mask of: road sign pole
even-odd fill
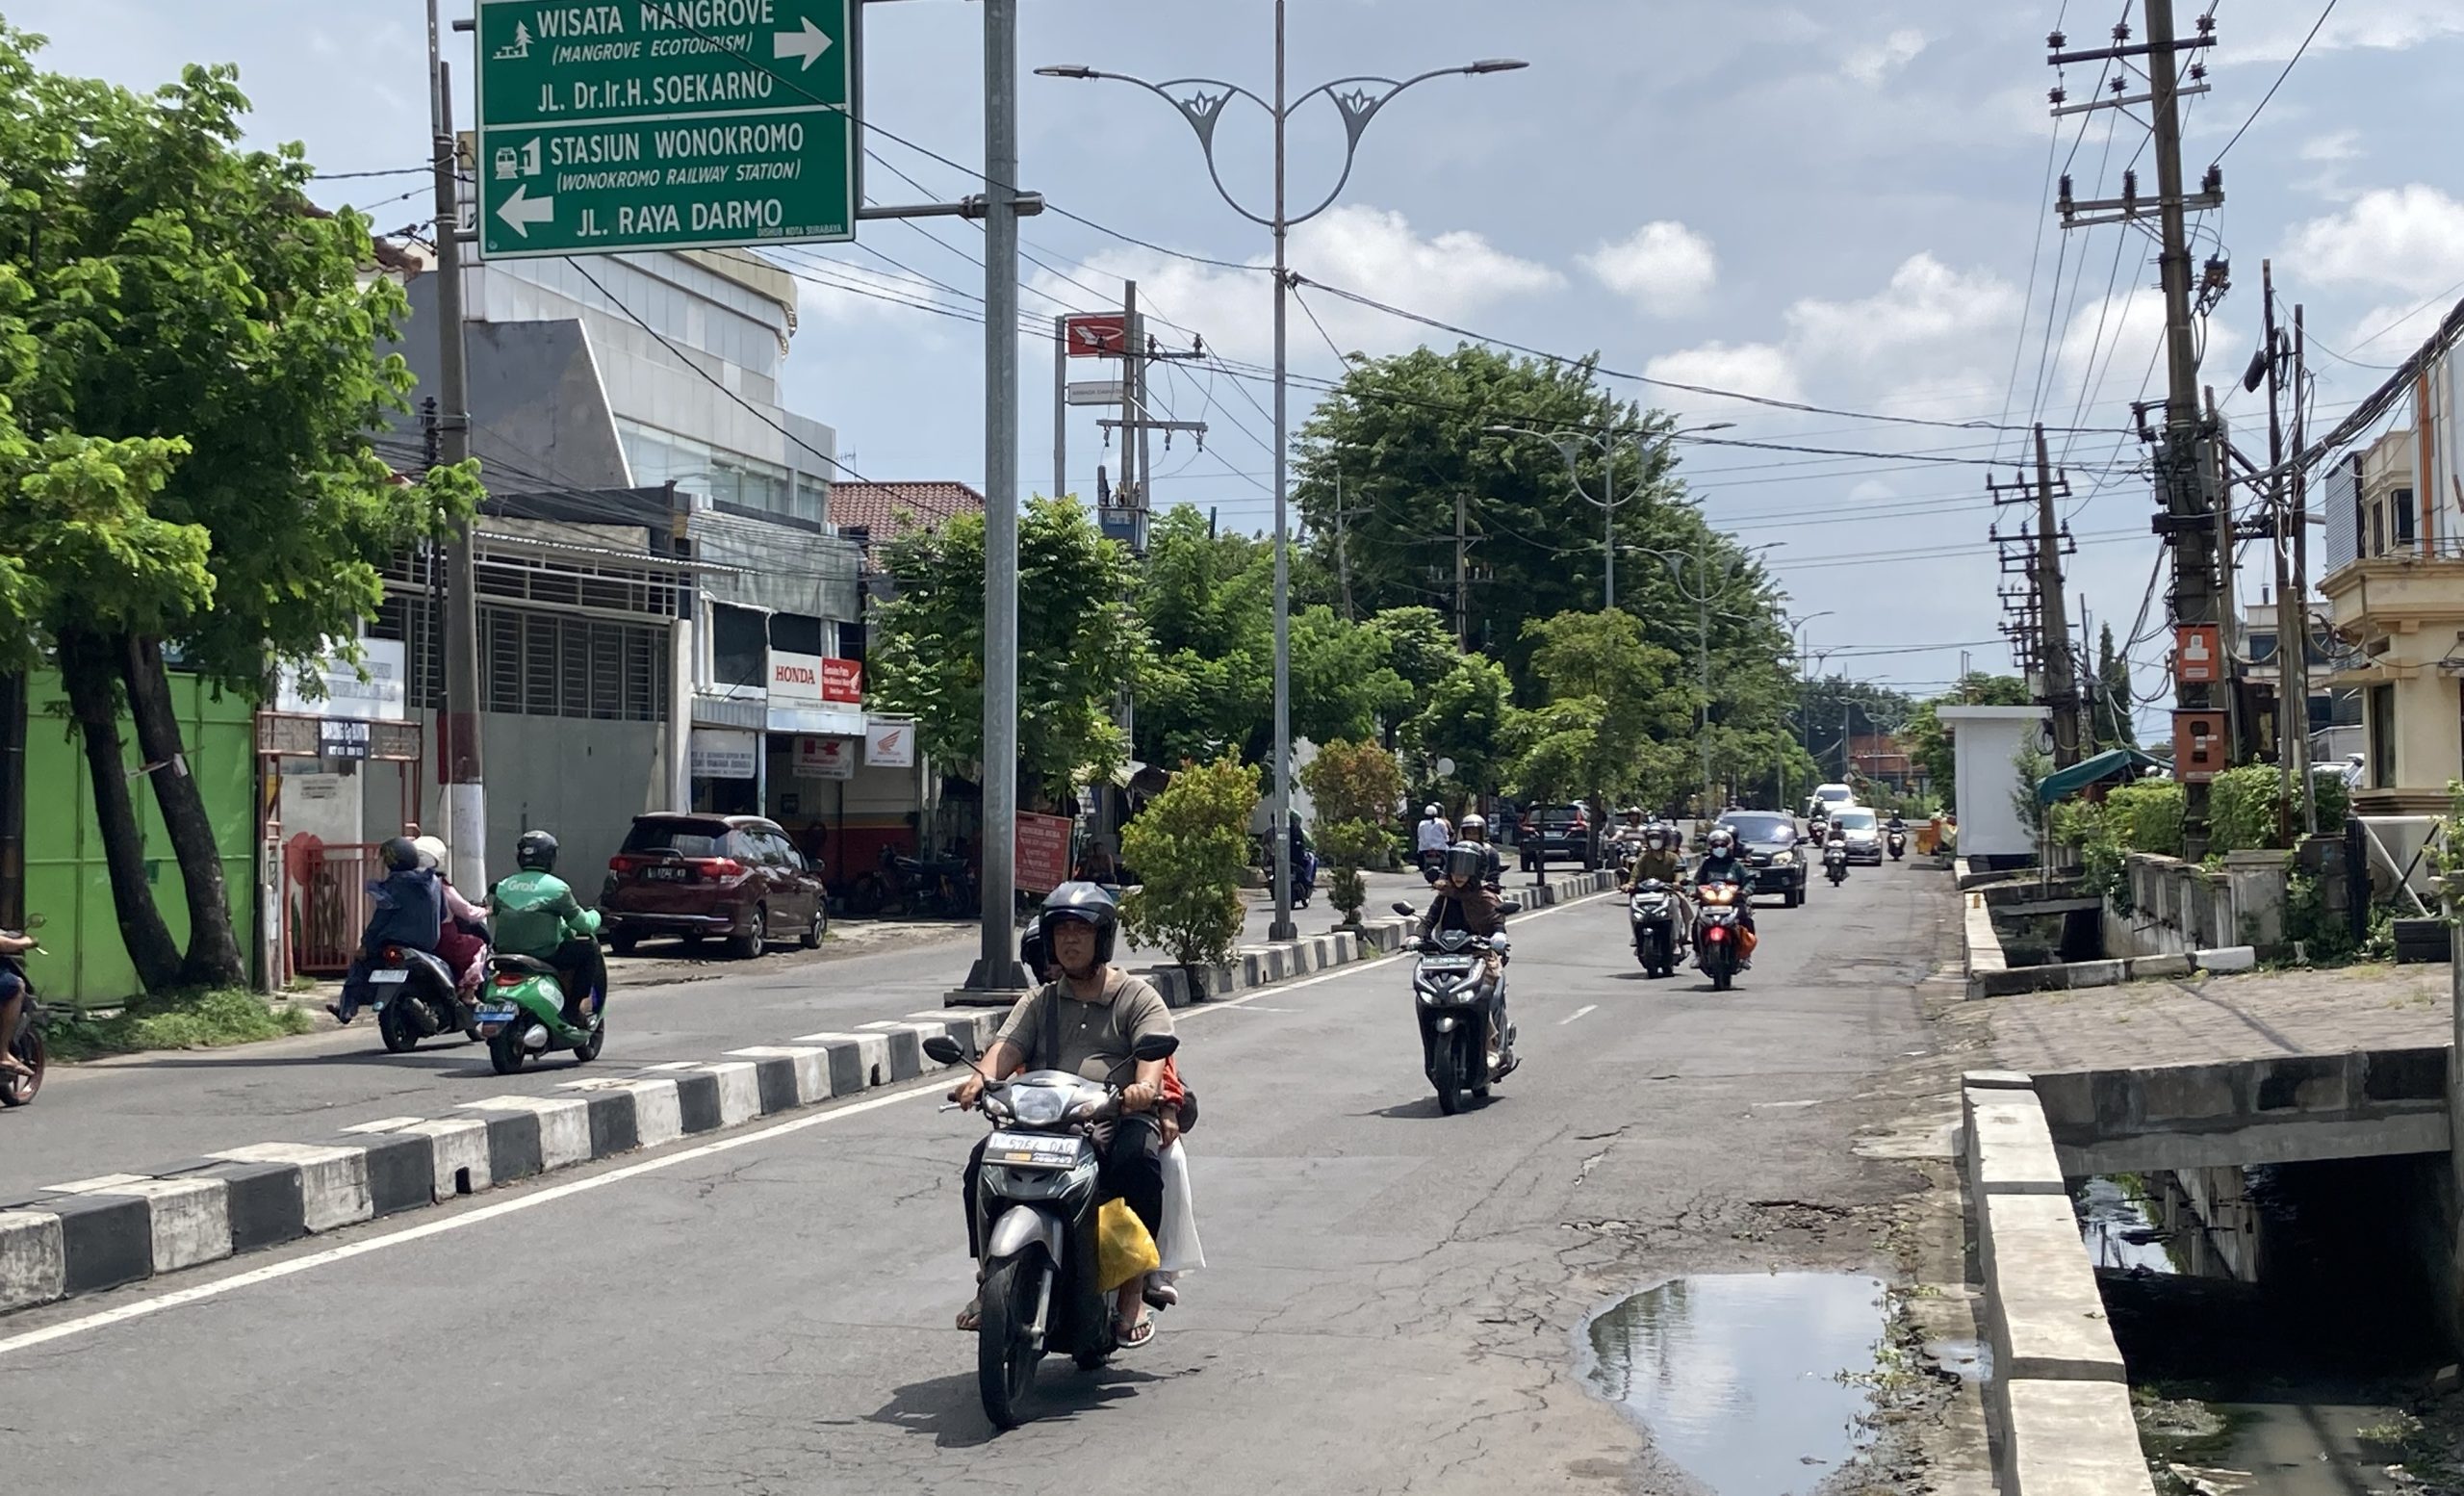
[[[449,548],[445,609],[444,819],[450,860],[448,873],[457,888],[479,890],[489,886],[485,871],[487,827],[479,691],[475,519],[464,520]],[[436,266],[434,321],[438,344],[437,457],[442,464],[459,463],[469,456],[470,431],[455,134],[452,124],[449,68],[440,53],[437,0],[428,0]]]

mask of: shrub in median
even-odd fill
[[[1228,962],[1245,916],[1241,878],[1250,855],[1249,826],[1259,800],[1259,770],[1228,757],[1213,763],[1185,765],[1168,787],[1122,830],[1120,860],[1139,870],[1142,882],[1122,900],[1123,924],[1134,941],[1168,951],[1174,961],[1185,966]]]

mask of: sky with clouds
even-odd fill
[[[1623,374],[1834,407],[1855,416],[1803,414],[1621,380],[1620,389],[1699,423],[1734,422],[1717,440],[1836,448],[1856,457],[1690,445],[1683,472],[1716,522],[1773,551],[1774,568],[1831,665],[1925,689],[1953,676],[1964,645],[1981,668],[2005,668],[1982,465],[2019,455],[2017,435],[1871,419],[2047,425],[2071,477],[2072,591],[2121,631],[2139,615],[2155,552],[2127,403],[2162,389],[2152,242],[2123,227],[2062,233],[2047,215],[2048,178],[2066,167],[2081,198],[2114,195],[2128,167],[2154,190],[2142,126],[2110,111],[2053,125],[2044,34],[2097,46],[2136,3],[2065,0],[1294,0],[1290,58],[1295,90],[1356,73],[1402,75],[1493,56],[1527,59],[1527,71],[1428,82],[1374,121],[1337,206],[1293,234],[1300,274],[1502,340],[1602,360]],[[2319,19],[2324,0],[2217,0],[2209,94],[2189,102],[2186,156],[2194,176],[2223,150],[2227,206],[2198,220],[2198,254],[2227,253],[2234,286],[2208,325],[2203,377],[2226,395],[2257,342],[2260,260],[2272,256],[2280,294],[2307,305],[2324,422],[2370,391],[2464,287],[2464,168],[2452,151],[2464,0],[2340,0],[2266,109],[2252,112]],[[1266,235],[1217,198],[1190,131],[1163,102],[1124,85],[1024,78],[1021,179],[1059,207],[1180,258],[1049,213],[1026,225],[1029,314],[1097,308],[1133,275],[1148,309],[1243,368],[1271,352]],[[377,170],[418,163],[426,130],[423,7],[407,0],[0,0],[0,17],[51,38],[50,65],[144,87],[192,60],[238,63],[263,142],[300,140],[325,171]],[[839,429],[844,459],[870,477],[981,479],[980,233],[947,222],[866,224],[863,246],[797,252],[810,280],[788,376],[793,405]],[[868,9],[869,194],[958,196],[982,154],[981,10],[961,0],[900,0]],[[1021,67],[1075,62],[1156,79],[1203,74],[1271,87],[1270,1],[1022,0]],[[1270,524],[1268,388],[1220,368],[1183,365],[1158,387],[1173,415],[1211,423],[1204,453],[1182,438],[1155,456],[1157,502],[1207,504],[1242,529]],[[1294,368],[1322,379],[1341,348],[1387,352],[1450,337],[1317,292],[1293,322]],[[1335,186],[1343,134],[1331,108],[1294,125],[1292,196],[1310,203]],[[1051,487],[1049,348],[1026,348],[1022,482]],[[1218,142],[1226,186],[1254,208],[1270,186],[1263,123],[1232,113]],[[410,177],[321,183],[388,227],[425,217]],[[1091,410],[1070,428],[1072,485],[1090,491],[1101,450]],[[2235,393],[2224,407],[2244,444],[2264,443],[2264,402]],[[2078,99],[2103,82],[2092,64],[2063,80]]]

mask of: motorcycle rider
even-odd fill
[[[1630,807],[1622,812],[1623,824],[1614,830],[1609,838],[1609,844],[1614,849],[1619,862],[1623,863],[1643,850],[1650,838],[1651,829],[1646,825],[1643,812],[1639,807]]]
[[[1424,806],[1423,818],[1417,827],[1416,858],[1424,872],[1433,882],[1446,855],[1453,840],[1452,831],[1444,818],[1441,807],[1433,802]]]
[[[1741,890],[1737,905],[1740,926],[1749,933],[1755,930],[1753,903],[1756,876],[1754,868],[1738,848],[1733,831],[1725,825],[1714,826],[1707,838],[1703,854],[1694,871],[1692,882],[1697,889],[1722,884],[1733,884]]]
[[[1142,1037],[1174,1032],[1169,1011],[1153,985],[1112,965],[1118,925],[1117,906],[1109,891],[1093,884],[1070,883],[1052,890],[1041,906],[1037,930],[1059,975],[1019,999],[980,1063],[949,1094],[950,1100],[968,1110],[976,1106],[990,1077],[998,1081],[1025,1070],[1064,1070],[1099,1082],[1116,1076]],[[1159,1241],[1165,1190],[1162,1154],[1177,1131],[1177,1116],[1158,1109],[1166,1062],[1142,1060],[1121,1094],[1119,1117],[1094,1128],[1104,1198],[1121,1199]],[[1116,1333],[1124,1349],[1151,1340],[1154,1327],[1143,1308],[1142,1280],[1133,1277],[1116,1295]],[[988,1132],[970,1154],[962,1180],[971,1256],[981,1257],[978,1183]],[[981,1328],[980,1297],[959,1313],[957,1327],[963,1331]]]
[[[1465,839],[1450,849],[1436,895],[1421,922],[1417,936],[1424,942],[1441,930],[1464,931],[1486,939],[1502,934],[1503,916],[1500,901],[1486,876],[1497,855],[1483,844]],[[1483,980],[1499,993],[1488,1042],[1488,1062],[1494,1072],[1500,1060],[1505,1027],[1502,955],[1492,947],[1483,949]],[[1477,817],[1466,816],[1467,824]]]
[[[12,1052],[11,1047],[16,1034],[27,992],[26,982],[13,969],[0,965],[0,1070],[21,1076],[33,1074],[31,1069]],[[37,941],[31,936],[0,931],[0,956],[20,958],[37,948]]]
[[[1843,875],[1847,868],[1848,849],[1844,823],[1834,821],[1829,824],[1824,849],[1826,865],[1830,864],[1834,851],[1837,853]]]
[[[1642,882],[1654,879],[1673,886],[1681,874],[1681,860],[1663,831],[1656,827],[1642,828],[1640,847],[1621,886],[1622,890],[1630,892]]]
[[[496,883],[488,900],[495,916],[491,940],[498,954],[526,956],[546,963],[555,970],[563,997],[562,1016],[567,1024],[579,1028],[590,1020],[595,1003],[603,1004],[607,987],[606,967],[596,937],[584,923],[582,911],[570,887],[552,873],[559,850],[557,839],[543,828],[525,832],[516,843],[517,872]]]
[[[437,954],[455,977],[457,987],[466,993],[475,990],[484,973],[484,958],[487,953],[485,910],[468,900],[452,886],[445,870],[450,855],[442,838],[425,834],[412,840],[424,866],[435,874],[443,901],[445,923],[437,943]]]
[[[1480,847],[1485,857],[1487,869],[1483,881],[1490,890],[1497,890],[1502,882],[1503,869],[1502,856],[1489,842],[1487,824],[1484,817],[1476,812],[1466,814],[1461,818],[1458,847],[1466,842]],[[1450,849],[1450,866],[1452,853]]]
[[[379,860],[387,875],[372,889],[373,908],[363,936],[361,952],[346,972],[339,1002],[326,1008],[342,1024],[349,1024],[367,999],[369,967],[376,954],[389,944],[436,955],[442,931],[445,908],[440,878],[424,864],[415,842],[399,836],[386,839],[379,847]]]

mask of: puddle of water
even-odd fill
[[[1659,1451],[1718,1496],[1800,1496],[1812,1490],[1869,1443],[1870,1378],[1885,1332],[1885,1285],[1871,1277],[1810,1273],[1682,1277],[1612,1305],[1588,1323],[1585,1375],[1595,1389],[1644,1426]]]

